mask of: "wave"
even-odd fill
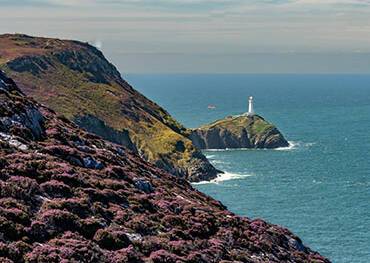
[[[238,151],[249,151],[256,150],[260,150],[262,149],[246,148],[226,148],[224,149],[207,149],[203,151],[206,152],[221,152]]]
[[[216,165],[223,165],[227,162],[225,162],[221,160],[217,160],[213,159],[215,160],[210,160],[211,164]]]
[[[287,151],[296,150],[296,149],[304,147],[307,148],[312,146],[316,144],[314,142],[308,143],[301,142],[297,141],[289,141],[288,140],[289,146],[285,147],[282,147],[274,149],[272,150],[281,151]]]
[[[283,151],[287,151],[297,149],[297,148],[300,144],[299,142],[289,141],[288,140],[289,146],[276,148],[272,150]]]
[[[317,143],[313,142],[311,143],[305,143],[304,146],[309,147],[310,147],[316,144]]]
[[[204,181],[193,183],[191,183],[195,185],[208,184],[217,184],[221,182],[232,180],[242,179],[247,177],[254,176],[250,174],[239,174],[226,172],[222,174],[218,174],[217,178],[214,179],[210,181]]]
[[[225,149],[206,149],[203,151],[208,152],[220,152],[232,150],[232,149],[227,148]]]

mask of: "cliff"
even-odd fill
[[[0,68],[13,78],[23,92],[73,121],[83,128],[100,136],[109,141],[120,144],[140,154],[144,159],[173,174],[194,181],[205,180],[215,178],[218,172],[192,143],[187,137],[187,130],[175,120],[162,108],[132,88],[121,76],[115,67],[107,61],[101,52],[95,48],[85,43],[47,38],[39,38],[22,35],[8,35],[0,35]]]
[[[10,263],[15,262],[41,263],[60,262],[105,262],[109,263],[134,262],[222,262],[299,262],[330,262],[302,244],[301,240],[286,229],[263,221],[239,217],[230,212],[220,203],[194,189],[188,182],[181,178],[177,178],[144,161],[133,152],[117,144],[110,143],[81,129],[64,117],[24,96],[13,81],[0,72],[0,262]]]
[[[273,125],[265,120],[260,116],[256,115],[250,116],[246,115],[230,116],[224,119],[218,120],[212,123],[193,130],[192,131],[189,137],[192,141],[194,145],[200,149],[215,149],[238,148],[271,148],[286,147],[290,145],[279,130]]]

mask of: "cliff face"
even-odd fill
[[[192,188],[184,179],[176,178],[146,162],[130,151],[120,146],[103,140],[79,128],[64,117],[57,116],[53,111],[25,97],[10,79],[0,72],[0,262],[30,262],[34,263],[67,262],[105,262],[110,263],[133,262],[219,262],[223,260],[247,262],[330,262],[303,245],[300,239],[284,228],[258,220],[238,217],[226,210],[222,204]]]
[[[124,129],[121,131],[116,130],[108,126],[101,120],[91,115],[85,115],[83,116],[79,116],[74,119],[74,121],[78,126],[107,140],[121,145],[134,152],[138,152],[136,147],[134,143],[132,142],[128,131]]]
[[[121,144],[138,153],[145,159],[174,174],[195,181],[215,178],[218,172],[194,146],[187,136],[187,130],[169,115],[165,110],[136,91],[125,81],[121,77],[115,67],[107,61],[99,50],[87,44],[75,41],[67,41],[55,39],[28,37],[24,35],[1,35],[0,40],[0,67],[15,80],[23,92],[68,118],[89,131],[97,134],[110,141]]]
[[[238,148],[270,148],[287,147],[289,144],[277,128],[273,125],[269,123],[261,117],[257,115],[252,116],[242,115],[237,116],[231,116],[221,120],[216,121],[212,123],[193,130],[192,131],[189,137],[192,141],[194,145],[200,149],[215,149]]]

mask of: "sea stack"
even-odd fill
[[[242,115],[230,116],[192,130],[190,137],[194,145],[200,149],[215,149],[238,148],[265,148],[270,149],[289,146],[289,144],[277,127],[267,121],[262,117],[254,113],[253,97],[251,96],[248,101],[248,112]]]

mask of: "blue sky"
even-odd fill
[[[0,32],[19,32],[35,35],[77,39],[94,43],[125,73],[189,72],[194,73],[301,73],[363,73],[370,72],[370,13],[370,0],[218,0],[0,0]]]

